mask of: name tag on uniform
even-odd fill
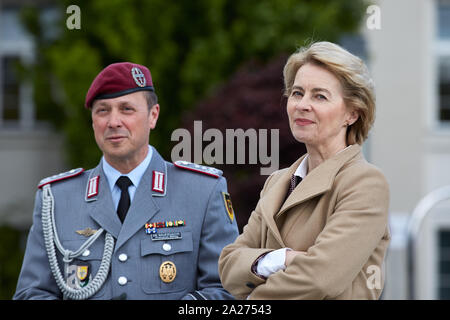
[[[151,237],[152,241],[162,241],[171,240],[182,239],[181,232],[167,232],[165,233],[155,233],[151,234]]]

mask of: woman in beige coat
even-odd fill
[[[374,89],[366,67],[362,61],[339,46],[328,42],[318,42],[291,55],[284,69],[285,93],[287,97],[287,110],[291,131],[296,140],[305,143],[308,152],[288,168],[273,173],[267,180],[260,195],[260,199],[243,232],[233,243],[224,248],[219,260],[219,270],[223,286],[238,299],[379,299],[384,284],[383,262],[390,237],[388,229],[389,190],[386,180],[381,171],[366,161],[361,151],[361,145],[366,138],[374,120],[375,108]]]

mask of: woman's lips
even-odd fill
[[[310,125],[310,124],[314,123],[314,122],[308,119],[300,118],[296,119],[294,121],[297,125],[302,126]]]

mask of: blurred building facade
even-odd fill
[[[32,62],[35,56],[35,46],[32,38],[25,30],[20,21],[20,9],[26,4],[32,2],[40,6],[44,14],[49,1],[36,1],[0,0],[0,178],[0,225],[9,225],[21,230],[27,230],[31,223],[31,216],[37,184],[43,177],[57,173],[65,168],[62,151],[62,141],[45,122],[37,119],[33,99],[33,87],[26,81],[22,81],[17,68],[19,62],[26,65]]]
[[[386,265],[387,271],[385,299],[402,299],[411,298],[409,291],[407,249],[408,239],[407,227],[414,209],[421,199],[434,190],[450,184],[450,0],[382,0],[373,2],[380,8],[380,29],[363,28],[368,47],[371,69],[377,92],[377,118],[371,137],[370,151],[371,161],[382,169],[388,180],[391,189],[390,222],[393,237]],[[419,244],[415,251],[414,270],[415,298],[424,299],[450,299],[450,249],[448,241],[449,233],[450,206],[445,202],[440,202],[423,220],[419,234],[414,235]]]

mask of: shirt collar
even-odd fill
[[[106,161],[104,157],[102,157],[102,164],[103,170],[107,178],[110,189],[112,193],[112,191],[118,178],[121,176],[127,176],[131,181],[135,187],[137,187],[149,164],[151,160],[153,152],[153,148],[149,145],[148,147],[149,149],[146,157],[137,167],[127,174],[121,174],[118,170],[114,168]]]
[[[298,167],[294,174],[295,175],[300,177],[303,179],[305,178],[308,171],[308,159],[309,155],[307,154]]]

